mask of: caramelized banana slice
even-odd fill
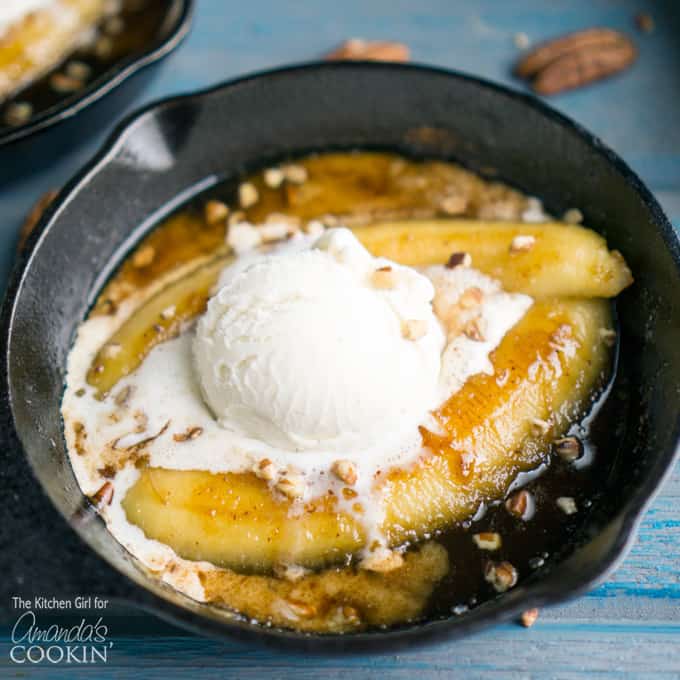
[[[633,281],[630,272],[619,252],[608,252],[604,239],[588,229],[562,224],[531,225],[441,220],[430,222],[413,221],[378,224],[353,230],[372,255],[386,257],[400,263],[415,266],[445,262],[452,252],[470,252],[474,265],[484,273],[500,279],[506,289],[539,297],[561,296],[586,297],[612,297]],[[155,345],[177,334],[181,324],[203,310],[210,291],[221,269],[228,264],[229,258],[224,255],[186,275],[141,305],[98,353],[88,374],[88,383],[97,388],[101,396],[106,393],[123,377],[136,368]],[[516,236],[532,236],[535,240],[529,250],[510,251]],[[175,306],[175,317],[164,319],[161,312]]]
[[[421,266],[442,263],[451,253],[464,252],[471,254],[473,266],[488,275],[500,280],[504,288],[511,292],[520,292],[539,298],[556,296],[579,297],[614,297],[634,280],[620,252],[608,250],[605,239],[591,230],[582,227],[557,223],[532,224],[497,222],[434,220],[383,223],[353,229],[354,233],[371,252],[406,265]]]
[[[482,501],[502,497],[517,472],[534,467],[541,459],[548,439],[561,435],[571,421],[586,408],[589,396],[607,371],[608,350],[599,330],[612,324],[608,301],[552,300],[535,304],[520,323],[508,334],[491,357],[496,375],[475,376],[436,413],[445,436],[422,432],[429,454],[411,469],[387,471],[384,482],[386,519],[383,528],[393,546],[468,517]],[[276,499],[263,482],[248,474],[217,475],[207,472],[147,468],[122,501],[129,521],[139,526],[147,536],[169,545],[182,557],[240,569],[266,571],[283,562],[315,567],[334,562],[364,546],[365,539],[359,520],[336,511],[328,497],[305,506],[303,513],[290,513],[290,501]]]
[[[74,51],[81,36],[97,22],[105,14],[105,0],[55,0],[52,4],[31,13],[11,28],[4,36],[0,36],[0,101],[9,96],[56,66],[70,53]]]
[[[141,305],[133,314],[113,335],[97,354],[88,372],[87,383],[97,388],[100,396],[104,396],[119,380],[137,368],[154,346],[177,335],[183,324],[203,311],[212,288],[220,272],[229,262],[228,256],[218,256],[210,262],[199,267],[180,279],[171,283]]]
[[[182,557],[195,560],[206,560],[216,565],[238,569],[265,571],[275,564],[288,563],[319,567],[325,562],[341,561],[346,554],[354,552],[364,544],[364,535],[356,520],[334,511],[334,499],[327,497],[307,506],[303,514],[289,517],[290,500],[275,498],[265,482],[250,474],[215,474],[199,471],[181,471],[147,467],[126,496],[122,504],[130,521],[141,527],[145,534],[171,546]]]

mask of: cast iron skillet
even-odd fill
[[[513,616],[530,607],[556,603],[589,590],[618,564],[633,538],[641,515],[672,464],[679,436],[677,389],[680,375],[680,249],[676,235],[653,197],[626,165],[592,135],[534,99],[462,74],[417,66],[338,63],[288,68],[241,79],[211,90],[154,104],[124,121],[94,160],[67,186],[42,221],[17,269],[5,302],[2,319],[3,451],[10,504],[3,522],[5,565],[1,566],[6,594],[101,594],[130,601],[196,631],[219,636],[231,635],[314,650],[361,651],[403,646],[426,640],[458,637]],[[619,377],[613,391],[630,397],[604,452],[613,463],[602,496],[562,560],[546,565],[511,591],[458,617],[377,632],[326,638],[258,627],[245,621],[227,621],[209,606],[198,604],[148,578],[109,534],[101,521],[82,511],[83,498],[70,468],[64,446],[59,411],[66,357],[75,331],[104,282],[136,241],[174,206],[222,177],[303,151],[353,147],[391,149],[418,156],[453,158],[473,168],[490,171],[543,200],[554,215],[578,205],[590,226],[602,232],[625,255],[637,281],[618,301],[622,336]],[[21,447],[34,475],[28,473]]]
[[[113,63],[111,67],[75,94],[61,98],[56,104],[38,112],[25,124],[14,127],[0,127],[0,148],[18,141],[72,117],[99,100],[141,69],[161,59],[173,50],[178,45],[189,30],[193,8],[194,0],[168,0],[166,12],[155,36],[143,50],[122,58]]]

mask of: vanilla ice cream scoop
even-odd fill
[[[437,403],[437,389],[444,338],[442,329],[432,310],[433,287],[429,280],[414,270],[371,256],[347,229],[328,230],[312,247],[257,256],[225,272],[218,290],[198,324],[193,346],[194,359],[204,398],[223,428],[278,448],[297,451],[362,451],[397,433],[414,429]]]

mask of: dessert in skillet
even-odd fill
[[[14,127],[26,123],[39,112],[80,91],[122,57],[131,54],[152,40],[167,9],[167,0],[1,0],[0,5],[0,127]]]
[[[542,513],[563,524],[580,510],[567,478],[545,512],[543,497],[520,487],[532,478],[525,473],[583,464],[588,442],[574,435],[611,378],[615,333],[610,300],[633,281],[622,257],[591,230],[547,218],[537,201],[444,162],[412,162],[390,154],[322,154],[259,173],[234,187],[227,184],[168,219],[139,245],[100,294],[71,351],[62,413],[71,462],[83,491],[94,500],[114,536],[153,574],[195,599],[223,606],[226,615],[243,615],[267,624],[328,633],[399,624],[432,614],[441,599],[455,611],[512,587],[524,573],[511,557],[513,535],[526,535]],[[463,604],[441,594],[454,591]]]

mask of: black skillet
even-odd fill
[[[678,389],[680,382],[680,251],[677,236],[648,190],[623,162],[589,133],[530,97],[456,73],[415,66],[344,63],[300,66],[245,78],[202,93],[163,101],[145,109],[123,122],[96,158],[66,187],[41,221],[16,269],[2,314],[2,417],[4,498],[8,500],[0,523],[3,602],[15,594],[99,594],[132,602],[195,631],[218,636],[228,635],[314,650],[363,651],[399,647],[435,638],[455,638],[509,618],[530,607],[556,603],[589,590],[616,566],[630,545],[641,516],[671,466],[679,440]],[[66,357],[76,329],[104,282],[136,241],[175,206],[218,180],[282,157],[331,148],[386,148],[421,157],[452,158],[482,172],[491,172],[542,200],[554,215],[578,205],[588,225],[604,233],[611,247],[621,249],[637,280],[618,302],[622,336],[619,373],[613,391],[627,398],[600,450],[612,461],[598,500],[560,558],[549,562],[509,592],[460,616],[383,631],[326,638],[264,628],[245,621],[231,620],[149,579],[107,532],[102,522],[82,510],[84,501],[65,454],[59,411]]]

